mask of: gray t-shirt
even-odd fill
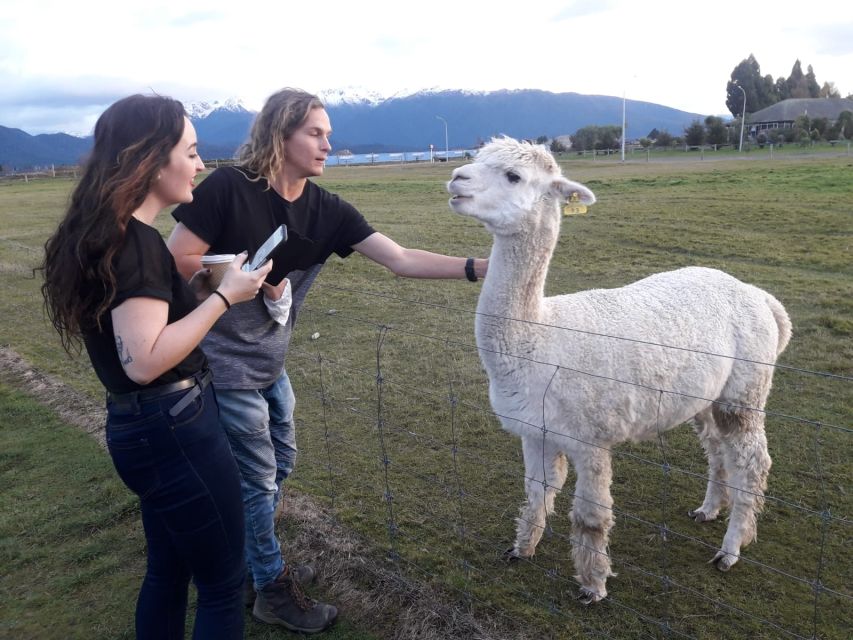
[[[301,197],[292,202],[285,200],[262,179],[255,181],[252,173],[237,167],[218,168],[195,189],[193,202],[181,205],[174,210],[173,217],[210,245],[209,253],[238,253],[247,249],[251,256],[279,224],[286,224],[289,239],[272,254],[275,277],[267,280],[277,283],[283,275],[290,279],[293,301],[287,325],[281,325],[270,317],[261,295],[248,302],[234,305],[216,323],[202,343],[218,387],[229,389],[261,389],[269,386],[281,375],[293,327],[307,293],[328,257],[333,253],[345,257],[352,253],[352,246],[367,238],[375,231],[352,205],[308,180]]]

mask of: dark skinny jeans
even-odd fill
[[[193,638],[197,640],[242,639],[244,619],[242,592],[245,575],[244,544],[244,523],[239,473],[225,434],[219,424],[217,403],[212,385],[208,385],[204,392],[175,417],[168,412],[188,391],[179,391],[147,401],[119,404],[108,401],[107,443],[116,470],[126,485],[140,497],[142,517],[148,550],[147,571],[138,597],[136,613],[137,639],[178,640],[184,637],[189,580],[193,578],[198,594]]]

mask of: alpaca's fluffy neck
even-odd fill
[[[547,270],[559,235],[559,212],[556,216],[549,210],[543,210],[538,226],[510,236],[495,235],[489,263],[488,274],[484,282],[478,305],[478,312],[485,315],[489,324],[500,323],[499,318],[512,318],[535,321],[542,320],[542,306]],[[539,206],[549,209],[556,206],[553,202],[541,201]]]

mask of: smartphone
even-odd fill
[[[269,260],[272,253],[279,245],[287,240],[287,229],[285,225],[280,225],[261,246],[250,260],[245,263],[242,268],[245,271],[253,271],[259,268]]]

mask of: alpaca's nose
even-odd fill
[[[462,168],[458,168],[453,171],[452,175],[451,182],[453,182],[457,180],[467,180],[468,178],[467,176],[463,174],[460,170]]]

